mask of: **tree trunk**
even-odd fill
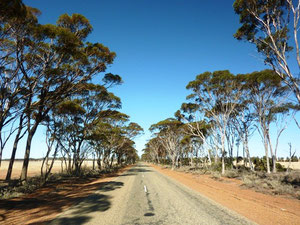
[[[272,163],[273,169],[272,167],[272,172],[275,173],[277,172],[276,165],[276,156],[273,151],[273,147],[271,141],[269,133],[268,132],[267,137],[270,149],[270,151],[272,158]]]
[[[267,167],[267,173],[271,173],[270,170],[269,156],[268,151],[268,143],[265,137],[264,144],[265,152]]]
[[[191,145],[190,147],[191,158],[190,161],[191,159],[190,163],[191,167],[194,167],[193,152],[193,149]]]
[[[210,150],[208,150],[208,163],[210,167],[212,163],[211,158]],[[197,154],[196,159],[199,159],[198,158],[198,153]],[[196,164],[197,167],[197,164],[198,160],[197,160]]]
[[[29,163],[30,152],[31,148],[32,139],[35,133],[39,123],[37,122],[35,122],[34,126],[28,131],[28,135],[26,144],[26,148],[24,158],[22,169],[21,175],[20,178],[21,181],[27,180],[27,175]],[[29,120],[28,123],[30,123]]]
[[[111,158],[110,168],[112,168],[113,160],[114,162],[114,155],[115,157],[114,153]]]
[[[23,126],[22,127],[23,121],[23,115],[21,115],[19,125],[18,131],[15,138],[14,142],[11,156],[9,166],[7,172],[6,179],[4,180],[8,181],[12,178],[11,177],[12,172],[15,159],[15,157],[17,149],[18,143],[21,138],[24,134],[20,137]]]
[[[93,154],[93,167],[92,167],[94,171],[95,169],[95,154]]]
[[[176,156],[172,156],[172,170],[174,170],[176,165],[175,166],[176,162]]]
[[[246,133],[245,136],[244,144],[247,157],[251,171],[254,171],[254,167],[252,162],[251,159],[249,148],[248,143],[248,136]]]
[[[98,169],[101,170],[101,159],[102,158],[98,157],[97,162]]]
[[[56,157],[58,149],[58,143],[55,148],[52,160],[50,165],[49,168],[47,167],[49,158],[49,154],[47,154],[47,156],[45,158],[47,157],[46,162],[46,170],[44,175],[43,173],[43,182],[44,184],[47,180],[50,174],[54,164]]]
[[[63,171],[63,163],[64,161],[62,157],[61,159],[61,171],[63,174],[64,169]]]
[[[225,131],[221,138],[222,150],[221,148],[222,153],[221,151],[222,155],[222,175],[226,174],[225,173],[225,136],[226,134]]]
[[[222,156],[222,175],[226,174],[225,173],[225,155],[223,151]]]

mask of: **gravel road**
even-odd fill
[[[175,225],[222,224],[254,224],[241,216],[223,207],[176,181],[160,173],[153,168],[141,163],[136,165],[112,181],[104,183],[100,189],[88,197],[80,200],[77,204],[61,214],[54,220],[50,223],[51,225],[64,224],[83,224],[116,225],[153,225],[158,224]]]

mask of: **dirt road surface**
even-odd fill
[[[68,210],[62,213],[50,223],[51,225],[74,224],[89,224],[122,225],[170,224],[174,225],[179,224],[232,224],[253,224],[252,222],[232,211],[210,200],[172,178],[164,175],[152,167],[144,164],[139,164],[131,168],[111,182],[108,182],[91,195],[79,202]]]

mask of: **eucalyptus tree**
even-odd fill
[[[98,167],[101,168],[101,161],[102,161],[106,169],[111,168],[114,160],[116,157],[118,165],[122,163],[122,160],[127,161],[126,157],[132,156],[131,154],[127,154],[127,150],[132,151],[134,144],[133,139],[135,138],[143,132],[143,130],[138,124],[133,122],[129,122],[129,116],[123,113],[116,111],[104,111],[105,116],[101,117],[96,123],[92,131],[90,138],[90,142],[96,152],[97,157]]]
[[[143,152],[143,154],[141,156],[141,160],[147,162],[149,162],[154,161],[151,155],[150,154],[151,149],[147,146],[142,150]]]
[[[240,99],[240,102],[237,106],[235,112],[230,119],[232,128],[234,128],[237,133],[238,136],[237,145],[239,145],[239,142],[242,142],[243,150],[243,155],[244,165],[246,160],[247,159],[249,166],[252,171],[255,169],[251,160],[251,156],[249,146],[249,141],[255,130],[255,126],[256,118],[253,112],[253,110],[251,102],[251,98],[248,92],[242,89],[243,93],[243,94]],[[237,161],[239,156],[238,153],[238,149],[237,151]],[[246,157],[245,159],[245,155],[246,153]]]
[[[262,54],[264,58],[264,62],[272,67],[272,68],[282,80],[294,93],[299,103],[300,103],[299,73],[300,63],[300,57],[298,35],[299,29],[300,7],[300,0],[264,0],[260,1],[256,0],[236,0],[233,5],[235,11],[240,17],[241,26],[234,35],[238,40],[245,40],[256,45],[258,52]],[[292,62],[288,57],[295,60],[298,66],[296,70],[292,67]]]
[[[263,70],[265,71],[254,72],[250,74],[243,75],[245,80],[244,87],[249,90],[249,96],[251,100],[251,104],[253,108],[253,114],[257,120],[258,124],[259,124],[258,129],[263,141],[267,163],[267,172],[270,173],[269,152],[270,151],[275,168],[276,157],[273,150],[271,143],[270,134],[270,125],[274,120],[277,113],[279,113],[279,107],[282,107],[288,100],[289,92],[286,86],[282,85],[282,80],[276,75],[274,71],[270,70]]]
[[[183,103],[181,106],[181,111],[176,111],[175,115],[178,119],[184,122],[186,127],[185,132],[189,141],[189,138],[192,142],[197,143],[201,143],[200,148],[204,148],[206,152],[208,159],[208,160],[211,165],[211,160],[208,141],[207,140],[209,133],[212,129],[211,125],[207,123],[202,112],[199,111],[199,107],[197,104],[193,103]]]
[[[119,142],[120,143],[115,149],[114,153],[116,154],[117,162],[118,164],[122,164],[122,159],[123,157],[125,162],[126,160],[127,155],[129,158],[131,155],[132,154],[127,154],[127,151],[133,152],[132,151],[134,147],[135,142],[132,140],[143,133],[143,128],[138,125],[137,123],[131,122],[128,125],[124,124],[121,128],[121,130]]]
[[[187,89],[193,92],[186,98],[192,101],[192,103],[197,105],[197,108],[201,114],[207,118],[211,121],[212,127],[218,132],[212,132],[215,136],[215,144],[216,148],[220,148],[221,153],[222,157],[222,174],[226,173],[225,172],[225,158],[226,152],[225,148],[226,136],[227,129],[230,118],[236,107],[239,99],[241,95],[241,87],[237,81],[237,78],[227,70],[223,71],[207,72],[198,75],[194,81],[189,82]]]
[[[92,27],[87,19],[83,16],[79,14],[74,14],[71,16],[65,14],[59,17],[56,25],[38,25],[33,27],[31,35],[29,38],[30,42],[30,52],[24,55],[26,62],[21,65],[21,70],[24,74],[29,93],[27,101],[29,105],[25,109],[28,122],[27,127],[27,139],[23,166],[21,176],[21,180],[27,179],[27,172],[32,139],[39,125],[47,116],[50,111],[60,103],[80,89],[85,87],[83,84],[92,79],[92,77],[101,72],[105,71],[106,65],[112,63],[115,56],[115,52],[110,52],[108,48],[99,43],[91,43],[84,41],[92,30]]]
[[[149,129],[152,132],[157,132],[155,133],[154,133],[158,139],[165,150],[169,158],[171,159],[172,163],[172,170],[174,170],[176,165],[178,168],[179,158],[180,157],[182,150],[181,145],[181,141],[184,135],[183,132],[183,123],[173,118],[169,118],[152,125]]]
[[[127,145],[125,148],[125,163],[128,164],[132,164],[137,163],[135,162],[139,160],[139,155],[138,157],[137,151],[134,146],[134,144],[130,145]]]
[[[1,23],[3,20],[14,18],[20,18],[24,17],[27,11],[26,12],[26,7],[22,1],[23,0],[2,0],[0,3],[0,19]]]
[[[25,76],[21,69],[21,65],[27,60],[23,56],[26,52],[30,52],[27,38],[33,30],[31,28],[37,24],[37,16],[39,12],[38,10],[27,7],[24,6],[21,1],[1,1],[1,11],[3,10],[0,17],[0,98],[0,166],[1,164],[2,152],[7,142],[15,131],[21,132],[24,125],[24,110],[27,95],[26,88]],[[18,123],[18,122],[21,117],[22,122]],[[15,124],[19,124],[19,127]]]
[[[88,140],[98,122],[112,113],[111,109],[119,108],[121,105],[120,99],[112,93],[108,91],[104,85],[97,85],[89,83],[84,85],[72,98],[67,99],[58,106],[56,114],[54,116],[58,122],[55,123],[57,124],[56,133],[58,131],[57,140],[66,152],[69,159],[69,170],[74,169],[76,175],[80,173],[81,165],[91,150]],[[116,83],[120,82],[119,76],[116,74]],[[71,157],[73,161],[71,168],[70,165]],[[103,80],[106,84],[106,75]],[[111,80],[111,73],[110,75],[109,74]]]
[[[50,175],[55,161],[60,149],[60,143],[56,140],[60,137],[55,136],[58,135],[57,129],[59,128],[59,125],[57,124],[55,116],[52,115],[50,119],[49,117],[46,122],[44,120],[44,124],[46,127],[46,142],[47,150],[45,156],[42,161],[41,170],[41,174],[42,182],[45,183]]]
[[[198,149],[195,149],[193,144],[194,140],[195,140],[193,136],[189,135],[184,135],[180,142],[182,147],[182,153],[185,153],[187,159],[188,157],[190,160],[189,164],[193,167],[194,167],[194,155],[197,156],[198,156]],[[184,158],[183,156],[182,158]]]
[[[285,102],[279,106],[275,107],[271,110],[271,112],[273,116],[273,122],[275,123],[276,131],[276,136],[275,147],[272,146],[274,146],[271,140],[270,136],[268,136],[268,140],[271,152],[273,152],[272,158],[272,162],[273,168],[272,167],[273,172],[277,172],[276,164],[277,160],[277,155],[279,143],[279,140],[282,134],[287,128],[292,118],[293,118],[291,114],[296,112],[292,111],[299,106],[296,106],[290,102]]]
[[[102,161],[105,169],[111,168],[114,160],[115,160],[118,149],[125,141],[124,136],[122,136],[123,132],[122,129],[125,123],[127,123],[129,119],[129,116],[125,114],[118,111],[113,111],[110,115],[99,120],[95,127],[98,134],[101,134],[101,139],[97,140],[98,139],[92,140],[99,144],[97,149],[99,158],[102,154]]]
[[[148,141],[146,145],[146,149],[148,149],[149,155],[151,158],[153,162],[160,163],[160,158],[162,157],[164,150],[164,149],[158,137],[154,137]]]

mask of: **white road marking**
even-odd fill
[[[141,176],[144,177],[144,175]]]
[[[144,186],[144,190],[147,194],[147,188],[145,184]]]

